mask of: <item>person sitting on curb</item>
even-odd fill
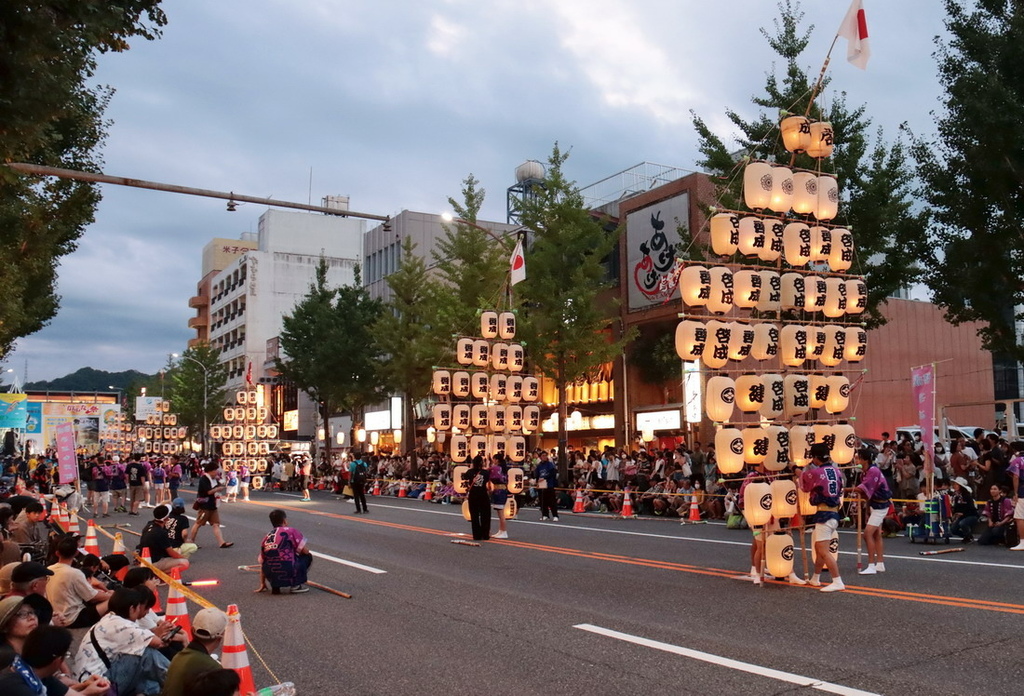
[[[166,527],[167,522],[170,516],[170,509],[165,505],[160,505],[153,509],[153,518],[143,529],[138,547],[140,553],[145,549],[149,550],[151,560],[155,567],[164,572],[169,572],[176,568],[182,571],[187,570],[190,566],[189,560],[173,546],[173,542]]]
[[[273,594],[280,594],[281,588],[288,588],[291,594],[308,592],[309,588],[304,585],[307,580],[307,573],[312,561],[312,555],[301,532],[288,526],[285,511],[276,508],[269,513],[269,518],[274,528],[263,540],[259,556],[261,567],[261,584],[257,592],[265,591],[267,582],[271,586]]]

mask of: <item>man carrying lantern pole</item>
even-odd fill
[[[841,578],[837,561],[831,554],[830,545],[838,529],[844,482],[843,474],[831,460],[828,446],[823,443],[816,443],[810,446],[810,454],[814,467],[809,467],[803,472],[800,482],[801,489],[810,494],[810,501],[817,506],[817,511],[813,518],[814,528],[812,540],[815,556],[815,565],[814,572],[808,584],[814,587],[820,587],[822,592],[832,592],[845,590],[845,585]],[[832,579],[829,585],[821,586],[820,575],[823,569],[827,569]]]

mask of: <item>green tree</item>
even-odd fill
[[[80,0],[56,3],[40,0],[8,0],[0,5],[0,79],[4,95],[0,100],[0,162],[23,162],[97,172],[101,163],[98,152],[109,124],[102,118],[113,90],[91,84],[98,53],[125,51],[134,36],[154,40],[167,20],[157,0]],[[0,359],[10,352],[16,339],[40,330],[57,313],[56,270],[61,257],[74,251],[86,226],[92,222],[100,197],[96,185],[68,180],[38,180],[0,166],[0,275],[4,280],[4,292],[0,294]]]
[[[382,387],[376,367],[380,353],[371,329],[384,311],[381,301],[371,299],[362,284],[358,265],[353,284],[331,289],[327,282],[328,263],[322,256],[317,267],[315,279],[305,297],[297,303],[292,313],[284,317],[279,346],[285,357],[275,359],[276,368],[283,377],[308,394],[317,405],[324,427],[332,414],[346,410],[353,415],[353,422],[360,418],[366,405],[380,397]],[[331,459],[331,437],[325,439],[327,460]]]
[[[172,378],[174,399],[172,405],[173,411],[178,414],[179,423],[188,427],[191,435],[200,434],[204,453],[207,453],[208,424],[220,421],[222,409],[226,402],[226,393],[224,386],[227,381],[227,369],[219,360],[219,352],[204,342],[189,348],[179,357]]]
[[[559,472],[562,479],[567,480],[567,414],[566,385],[583,377],[592,375],[597,368],[619,356],[631,335],[613,341],[611,328],[617,302],[603,293],[611,287],[602,261],[616,246],[619,230],[609,228],[588,212],[576,184],[565,177],[562,167],[569,155],[560,151],[556,143],[549,158],[546,177],[536,196],[523,201],[517,211],[531,241],[525,254],[527,277],[515,288],[526,309],[520,327],[530,361],[542,373],[553,380],[557,388],[559,423]]]
[[[899,139],[888,143],[879,127],[873,144],[867,135],[871,125],[864,106],[852,108],[847,105],[845,92],[830,96],[828,109],[810,101],[816,94],[813,83],[799,63],[814,27],[800,31],[803,14],[797,1],[781,0],[774,33],[761,29],[769,45],[785,62],[779,74],[768,72],[764,94],[751,99],[760,112],[750,121],[734,110],[726,110],[727,117],[740,133],[736,143],[743,155],[809,170],[819,169],[819,162],[802,153],[795,156],[786,151],[778,135],[779,109],[801,115],[808,112],[811,118],[832,122],[836,144],[833,156],[823,164],[838,177],[841,193],[840,219],[853,231],[857,249],[857,262],[851,271],[865,274],[869,292],[869,304],[863,319],[873,326],[885,323],[880,306],[890,294],[918,280],[921,268],[910,262],[924,235],[924,215],[911,209],[912,166],[907,148]],[[742,177],[737,175],[741,164],[735,158],[736,145],[728,147],[697,114],[692,114],[702,159],[697,163],[717,180],[718,205],[739,210]],[[822,81],[821,90],[829,86],[829,78]]]
[[[977,0],[969,10],[964,3],[946,0],[948,42],[938,41],[939,78],[945,90],[944,107],[938,116],[936,138],[916,140],[914,147],[921,184],[920,195],[928,203],[930,219],[925,246],[918,257],[925,271],[923,278],[952,324],[978,320],[985,325],[978,332],[986,349],[1007,354],[1019,362],[1024,356],[1015,322],[1024,319],[1024,284],[1024,234],[1024,129],[1024,7],[1009,0]]]
[[[430,393],[433,367],[444,360],[443,344],[436,339],[437,306],[436,301],[436,284],[430,282],[426,266],[422,258],[415,254],[416,244],[407,236],[403,241],[399,269],[386,278],[392,296],[371,331],[384,358],[379,364],[379,372],[387,388],[402,394],[404,406],[402,430],[404,435],[405,450],[413,453],[413,473],[416,469],[414,405]]]

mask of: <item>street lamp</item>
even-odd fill
[[[200,361],[192,357],[185,355],[180,355],[176,353],[172,353],[172,357],[186,359],[198,365],[203,372],[204,379],[203,392],[203,420],[202,443],[203,455],[208,454],[206,449],[207,441],[207,420],[208,406],[207,402],[208,398],[208,377],[209,369]]]

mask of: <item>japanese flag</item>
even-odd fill
[[[522,240],[519,239],[513,252],[510,259],[510,287],[526,279],[525,259],[523,253]]]
[[[868,33],[864,9],[861,0],[853,0],[849,9],[836,35],[845,38],[848,42],[847,58],[850,63],[865,70],[870,56],[870,48],[868,40]]]

